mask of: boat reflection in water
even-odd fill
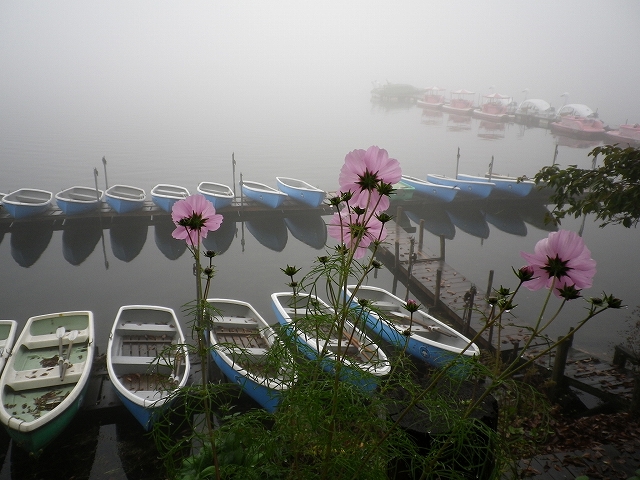
[[[592,149],[601,144],[601,140],[588,139],[584,139],[567,136],[563,135],[555,134],[553,136],[555,137],[557,145],[562,146],[573,148],[586,149]]]
[[[62,435],[43,450],[37,461],[34,461],[34,457],[12,443],[10,449],[10,468],[11,478],[18,479],[29,479],[44,478],[54,480],[65,480],[75,478],[94,478],[91,474],[96,454],[96,448],[98,444],[99,422],[92,420],[90,412],[80,412],[67,427]],[[106,470],[103,470],[97,478],[101,478]]]
[[[35,264],[45,250],[46,250],[53,235],[53,223],[45,222],[26,222],[14,224],[11,229],[11,236],[10,240],[11,250],[11,254],[15,261],[21,266],[27,268]]]
[[[263,217],[245,221],[245,224],[250,233],[254,236],[259,243],[271,250],[278,252],[284,250],[288,239],[288,232],[287,227],[283,218],[279,216],[269,215],[264,215]]]
[[[142,250],[146,241],[148,228],[147,224],[134,217],[128,218],[124,217],[122,218],[114,218],[113,223],[110,228],[110,238],[112,251],[115,257],[124,262],[131,262]]]
[[[445,209],[440,205],[430,205],[422,207],[413,207],[405,211],[408,218],[413,222],[419,225],[421,220],[424,220],[424,229],[436,236],[443,237],[448,240],[452,240],[455,236],[455,227]]]
[[[487,207],[484,211],[486,221],[502,231],[517,236],[527,236],[527,229],[526,225],[516,209],[512,207],[505,206],[504,204],[500,205],[496,205],[495,204]]]
[[[219,228],[214,231],[209,231],[206,238],[202,239],[202,243],[205,249],[213,251],[218,255],[226,252],[232,243],[236,235],[237,228],[236,227],[236,222],[231,220],[229,216],[225,216]]]
[[[102,235],[102,229],[100,217],[93,217],[91,218],[70,218],[66,219],[63,226],[62,239],[63,256],[68,263],[75,266],[79,265],[85,261],[94,250]]]
[[[489,227],[481,211],[468,204],[466,205],[448,205],[445,209],[451,220],[456,227],[473,236],[483,239],[487,239],[489,236]]]
[[[487,120],[481,120],[479,124],[477,136],[484,139],[489,140],[496,140],[505,138],[505,122],[498,122]]]
[[[532,204],[527,204],[519,208],[518,213],[525,222],[530,225],[541,230],[551,232],[559,230],[555,222],[549,221],[551,218],[551,214],[549,210],[545,205],[537,203],[530,203]]]
[[[298,240],[315,249],[319,250],[325,247],[327,240],[327,230],[325,222],[320,214],[308,213],[310,214],[286,217],[284,221],[290,233]]]
[[[187,248],[186,241],[173,238],[172,234],[176,227],[170,216],[159,216],[159,220],[154,226],[154,234],[155,244],[167,259],[171,260],[175,260],[179,258],[183,255]]]

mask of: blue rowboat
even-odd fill
[[[267,185],[261,183],[250,181],[241,181],[241,187],[243,195],[250,199],[263,204],[271,208],[279,208],[288,196],[287,194]]]
[[[290,292],[272,293],[272,305],[278,322],[286,327],[287,334],[296,341],[299,350],[311,360],[319,360],[323,370],[334,374],[337,362],[341,360],[340,379],[354,384],[364,392],[370,392],[376,389],[381,378],[389,374],[391,366],[384,351],[358,328],[351,321],[345,320],[343,334],[339,337],[333,311],[330,306],[320,299],[305,293],[294,295]]]
[[[73,311],[48,314],[29,318],[13,348],[0,379],[0,421],[17,445],[36,456],[64,430],[74,417],[83,402],[91,372],[95,347],[93,314],[89,311]]]
[[[295,381],[295,375],[292,368],[293,357],[286,357],[276,362],[270,351],[277,339],[275,331],[249,303],[231,299],[210,298],[206,301],[213,308],[210,333],[211,355],[216,364],[230,381],[236,383],[252,398],[266,410],[273,413],[279,405],[282,393],[288,389]],[[277,352],[287,351],[281,348]]]
[[[314,208],[318,207],[324,200],[326,196],[326,192],[304,181],[287,177],[276,177],[277,185],[278,189],[294,200],[301,202]]]
[[[155,422],[170,405],[178,389],[186,385],[190,369],[189,357],[185,347],[185,339],[173,309],[164,307],[144,305],[130,305],[120,307],[112,328],[107,347],[107,368],[109,376],[118,396],[122,402],[146,431],[150,430]]]
[[[495,184],[491,182],[479,181],[471,181],[434,174],[427,174],[427,181],[441,185],[456,187],[460,189],[459,193],[471,197],[478,199],[485,198],[489,196],[495,186]]]
[[[495,175],[482,177],[462,174],[458,174],[457,179],[464,180],[475,181],[489,183],[494,183],[496,191],[507,193],[519,197],[527,196],[532,190],[535,185],[533,181],[529,180],[519,179],[511,177],[497,176]]]
[[[425,195],[444,202],[451,202],[459,191],[459,188],[455,186],[443,185],[424,180],[419,179],[415,177],[403,175],[402,178],[402,182],[413,187],[418,194]]]
[[[197,192],[205,196],[205,198],[211,202],[216,209],[221,209],[230,206],[234,198],[234,191],[228,186],[223,184],[210,182],[201,182],[197,188]]]
[[[354,297],[355,284],[347,287],[346,295],[350,298],[352,307],[357,311],[362,312],[366,319],[366,327],[384,340],[401,349],[406,348],[407,353],[423,361],[436,368],[443,368],[454,362],[448,373],[457,378],[463,378],[469,375],[471,367],[469,360],[480,353],[477,345],[455,330],[422,310],[415,311],[412,322],[409,312],[404,308],[407,302],[381,288],[370,286],[359,286]],[[367,306],[363,308],[358,301],[367,300]],[[405,335],[409,330],[411,324],[410,335]]]
[[[44,212],[50,208],[53,197],[52,193],[44,190],[24,188],[17,190],[6,195],[2,199],[2,203],[4,207],[14,218],[19,219],[36,215]]]
[[[153,202],[164,211],[171,213],[173,205],[178,201],[187,198],[190,194],[187,188],[179,186],[167,184],[159,184],[154,186],[150,192]]]
[[[99,207],[102,203],[103,191],[90,187],[74,186],[57,193],[55,196],[56,203],[60,210],[67,215],[74,215],[89,212]]]
[[[115,185],[105,190],[105,199],[112,209],[120,214],[127,213],[140,209],[144,206],[144,202],[146,198],[146,194],[143,189],[136,187],[124,185]]]

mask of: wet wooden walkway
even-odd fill
[[[438,315],[443,316],[457,329],[471,339],[481,331],[489,314],[489,307],[485,300],[486,293],[477,288],[470,280],[447,264],[440,252],[436,253],[420,245],[415,230],[407,223],[389,222],[387,239],[378,252],[378,257],[409,289],[418,301],[429,307],[437,306],[432,310]],[[617,408],[626,408],[631,404],[635,388],[638,396],[640,388],[635,382],[632,372],[614,365],[611,361],[600,359],[579,349],[569,348],[563,378],[565,385],[587,393]],[[479,347],[493,351],[499,347],[504,356],[516,355],[530,332],[517,324],[525,324],[527,319],[519,319],[512,315],[508,324],[504,324],[500,333],[486,329],[477,340]],[[545,375],[551,376],[556,354],[555,350],[537,359],[536,364]],[[524,358],[531,358],[545,349],[548,343],[542,340],[533,342]],[[475,288],[474,305],[470,313],[468,302],[471,290]]]

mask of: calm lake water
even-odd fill
[[[235,124],[217,124],[209,134],[174,129],[175,125],[141,125],[134,136],[128,122],[103,132],[101,123],[88,122],[78,135],[54,123],[42,126],[36,133],[3,130],[0,151],[3,173],[1,188],[6,191],[26,186],[57,191],[72,185],[93,185],[93,167],[98,167],[100,188],[106,182],[101,157],[106,155],[108,184],[122,183],[150,189],[159,182],[185,186],[193,192],[201,180],[233,184],[232,152],[237,162],[235,177],[275,185],[275,175],[298,177],[329,191],[336,190],[339,170],[348,151],[377,143],[400,161],[405,174],[425,178],[427,173],[455,175],[457,148],[461,152],[459,172],[483,175],[493,155],[495,172],[531,176],[553,160],[555,145],[559,143],[557,161],[563,166],[574,164],[588,168],[593,160],[587,155],[593,146],[555,137],[546,129],[528,129],[516,124],[502,124],[491,141],[483,136],[488,126],[473,118],[461,127],[447,115],[427,116],[417,107],[371,103],[367,87],[357,94],[340,103],[314,103],[313,114],[286,117],[274,107],[271,113],[280,123],[258,122],[250,118],[240,131]],[[1,295],[0,318],[11,318],[23,323],[31,316],[54,311],[89,309],[95,312],[99,348],[104,351],[110,326],[121,304],[162,304],[178,311],[195,295],[190,255],[182,249],[166,256],[157,245],[161,239],[169,240],[169,221],[161,225],[124,224],[110,230],[93,225],[88,233],[73,229],[36,231],[25,227],[0,236]],[[306,267],[321,252],[289,234],[284,247],[279,252],[259,242],[249,229],[265,228],[241,223],[230,216],[218,236],[234,240],[216,260],[216,275],[210,295],[245,299],[255,305],[273,322],[269,300],[270,293],[285,288],[286,279],[278,269],[288,264]],[[447,241],[447,262],[484,290],[490,270],[495,270],[494,286],[514,284],[511,268],[523,264],[519,251],[532,251],[535,244],[549,232],[526,223],[526,235],[508,233],[489,223],[489,237],[481,238],[457,228],[454,239]],[[581,232],[599,267],[593,288],[585,295],[599,295],[603,290],[621,297],[631,308],[637,305],[635,286],[639,278],[640,260],[637,254],[639,231],[611,226],[601,230],[591,219],[567,219],[562,227]],[[614,344],[622,341],[632,308],[596,317],[577,337],[574,344],[599,355],[610,356]],[[583,303],[578,299],[562,313],[551,335],[563,334],[583,313]],[[542,292],[525,292],[520,295],[520,318],[531,318],[542,301]],[[70,249],[69,244],[86,235],[91,253]],[[437,250],[438,239],[427,232],[424,243]],[[389,276],[382,275],[374,282],[390,288]],[[26,240],[31,253],[20,251]]]

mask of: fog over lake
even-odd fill
[[[499,172],[531,175],[552,161],[555,141],[547,130],[508,126],[506,141],[486,142],[469,135],[452,136],[421,124],[421,112],[414,107],[385,109],[370,103],[371,82],[408,84],[470,90],[482,95],[493,91],[511,96],[519,103],[527,97],[544,99],[557,109],[565,102],[587,104],[608,126],[640,122],[638,46],[640,42],[640,2],[615,0],[497,1],[379,1],[273,2],[63,1],[0,1],[0,193],[27,187],[58,191],[72,185],[93,185],[93,168],[98,166],[101,188],[104,184],[101,157],[108,159],[108,182],[135,185],[150,190],[157,182],[184,185],[193,192],[201,180],[232,184],[232,152],[245,178],[274,185],[276,174],[304,179],[326,190],[334,190],[346,152],[376,144],[398,159],[407,174],[423,177],[427,173],[454,174],[456,147],[462,147],[461,172],[482,174],[493,155]],[[638,230],[602,229],[591,223],[585,229],[585,241],[599,242],[599,272],[608,272],[606,283],[596,283],[590,294],[614,293],[635,307],[640,268]],[[520,264],[519,250],[531,251],[544,232],[536,232],[525,239],[499,237],[500,243],[458,236],[448,253],[451,265],[476,264],[478,285],[483,289],[489,268],[502,269],[504,276]],[[18,306],[15,299],[26,293],[16,287],[59,282],[44,266],[53,265],[51,254],[29,272],[11,263],[7,237],[0,247],[0,269],[18,274],[19,282],[5,278],[0,298],[0,318],[19,318],[47,312]],[[592,327],[589,346],[605,351],[619,338],[626,313],[620,314],[604,340],[598,338],[598,327]],[[561,147],[558,160],[561,165],[591,166],[590,149]],[[254,275],[249,262],[265,262],[266,251],[233,262],[227,255],[219,262],[238,275]],[[114,304],[151,302],[128,291],[126,296],[109,299]],[[223,293],[240,297],[243,279],[235,278],[235,287]],[[144,274],[162,278],[161,268],[144,265]],[[179,264],[184,281],[191,281],[185,257]],[[172,296],[171,285],[163,285],[159,298]],[[569,220],[565,227],[577,230],[581,222]],[[95,251],[90,259],[98,268],[102,262]],[[187,300],[181,294],[172,299],[178,306]],[[109,282],[119,266],[112,260]],[[278,267],[287,263],[287,257],[277,256]],[[142,252],[149,262],[156,260],[149,252]]]

